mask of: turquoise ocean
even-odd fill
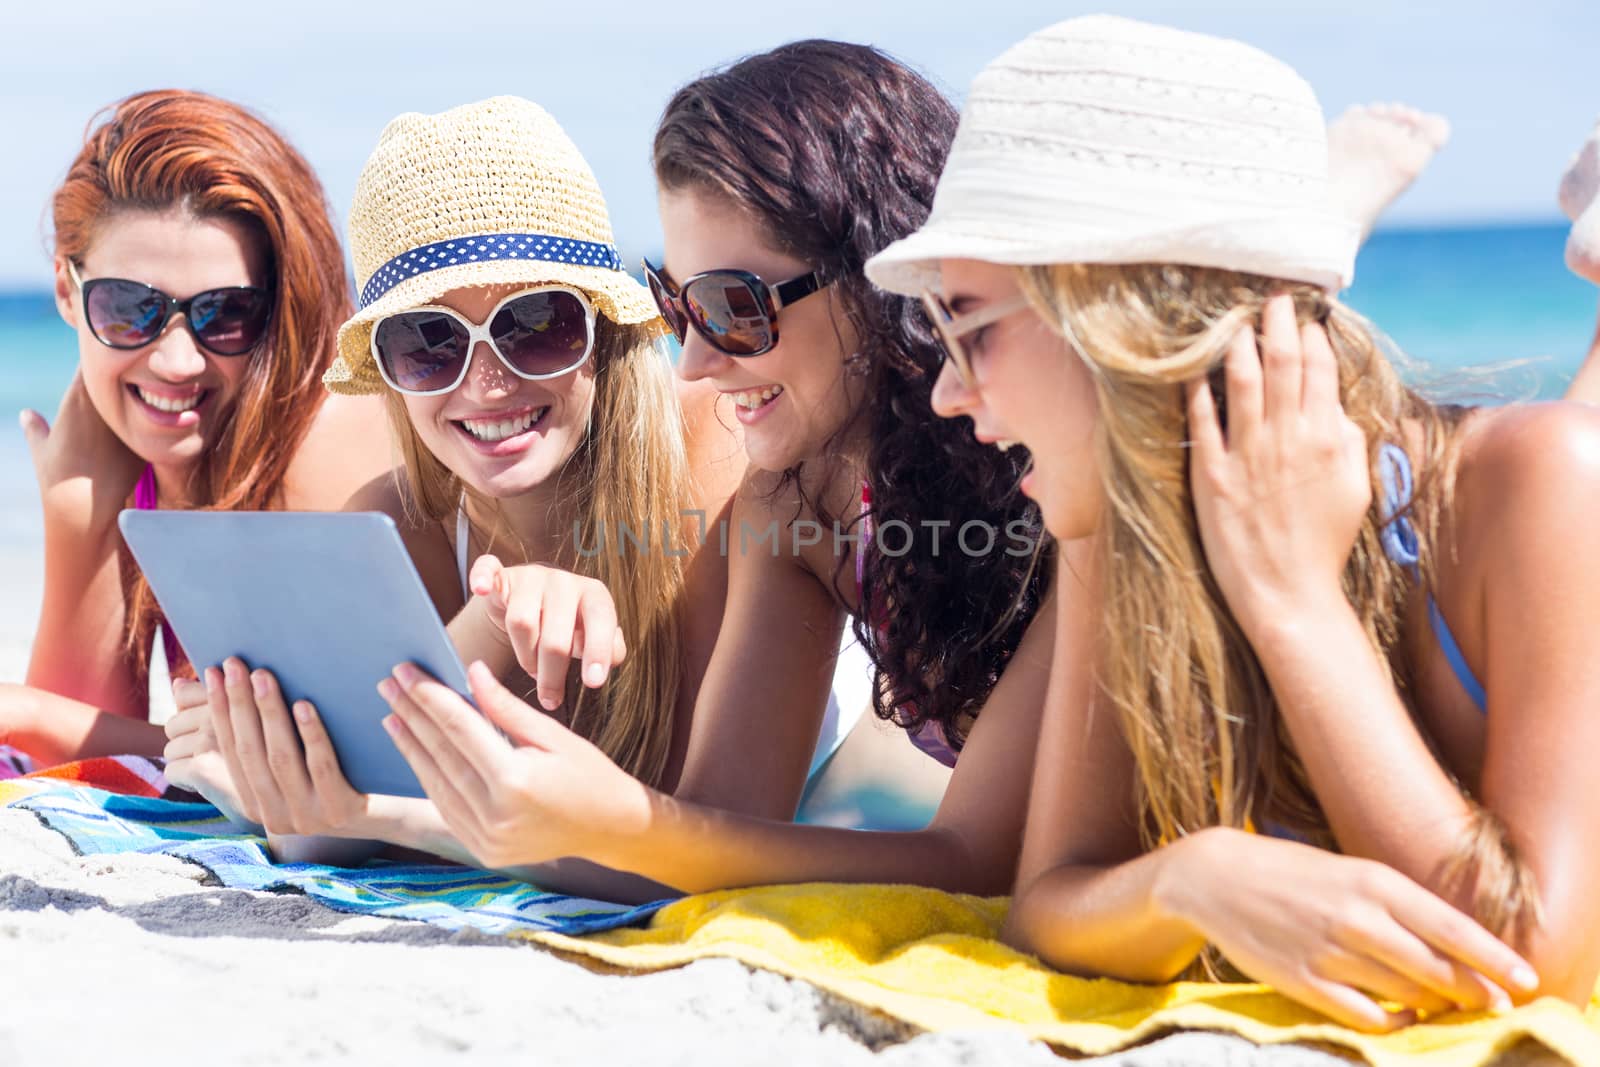
[[[1386,331],[1413,365],[1408,370],[1416,380],[1484,401],[1559,396],[1587,350],[1595,329],[1597,290],[1567,272],[1562,259],[1567,227],[1563,224],[1385,230],[1375,234],[1359,256],[1356,282],[1344,298]],[[33,407],[51,417],[74,368],[75,338],[59,320],[48,292],[0,292],[0,532],[19,503],[32,510],[31,469],[15,418],[21,407]],[[1478,372],[1489,367],[1501,368],[1492,375]]]

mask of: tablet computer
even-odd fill
[[[271,669],[288,701],[307,699],[318,709],[350,785],[362,792],[422,797],[421,785],[380,723],[390,710],[374,687],[401,662],[411,661],[464,696],[468,693],[465,671],[391,517],[378,513],[249,512],[130,509],[122,512],[118,523],[174,634],[198,672],[236,654],[250,667]]]

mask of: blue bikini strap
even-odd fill
[[[1414,488],[1412,470],[1407,456],[1403,449],[1391,443],[1385,443],[1380,446],[1379,454],[1380,478],[1384,488],[1383,525],[1380,531],[1380,538],[1385,552],[1391,560],[1411,570],[1414,576],[1418,574],[1419,554],[1419,541],[1413,524],[1403,512],[1410,504]]]
[[[1404,512],[1411,502],[1414,489],[1412,469],[1407,454],[1394,443],[1383,443],[1379,451],[1380,477],[1384,490],[1383,514],[1384,524],[1379,534],[1384,550],[1390,559],[1410,570],[1414,578],[1419,579],[1419,541],[1414,525]],[[1441,651],[1464,690],[1481,712],[1486,712],[1487,706],[1485,690],[1469,666],[1434,597],[1430,593],[1428,600],[1430,624]]]
[[[1430,594],[1428,601],[1430,620],[1434,634],[1442,652],[1461,686],[1481,713],[1487,713],[1486,692],[1468,664],[1434,598]]]

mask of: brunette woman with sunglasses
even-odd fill
[[[669,102],[654,143],[666,262],[647,271],[660,309],[683,343],[681,375],[714,384],[742,428],[752,470],[732,505],[725,615],[695,709],[682,775],[671,795],[631,779],[599,749],[471,669],[478,705],[522,747],[513,747],[460,698],[407,670],[389,688],[394,736],[457,837],[482,864],[502,867],[576,855],[687,891],[809,879],[908,882],[979,893],[1004,892],[1014,870],[1049,659],[1053,612],[1041,610],[1049,569],[1037,565],[1038,513],[1014,491],[1025,461],[974,440],[969,428],[941,423],[928,407],[941,349],[916,301],[874,291],[862,273],[866,259],[925,220],[957,114],[926,80],[871,48],[815,40],[786,46],[689,84]],[[955,765],[942,803],[926,828],[874,833],[794,823],[842,629],[850,619],[876,665],[875,706],[901,751]],[[988,528],[995,541],[970,531],[964,548],[956,536],[969,522]]]
[[[53,423],[28,410],[21,417],[41,489],[45,535],[45,595],[25,685],[0,685],[0,739],[43,764],[96,755],[161,753],[164,731],[149,721],[151,651],[159,647],[174,674],[184,669],[182,653],[166,634],[147,584],[123,550],[114,520],[124,506],[225,509],[332,509],[388,465],[387,449],[375,431],[383,416],[373,401],[327,398],[319,381],[334,354],[334,333],[348,311],[341,253],[321,187],[307,163],[275,130],[238,105],[194,92],[162,91],[128,97],[92,128],[53,199],[56,304],[64,321],[78,333],[79,367]]]

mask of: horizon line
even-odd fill
[[[1530,215],[1508,214],[1470,218],[1444,217],[1437,219],[1415,218],[1400,219],[1376,226],[1368,239],[1390,235],[1404,235],[1426,233],[1488,231],[1514,229],[1570,227],[1571,222],[1560,214]],[[48,271],[43,269],[36,278],[0,277],[0,299],[46,296],[52,291]],[[651,258],[659,258],[661,249],[654,249]]]

